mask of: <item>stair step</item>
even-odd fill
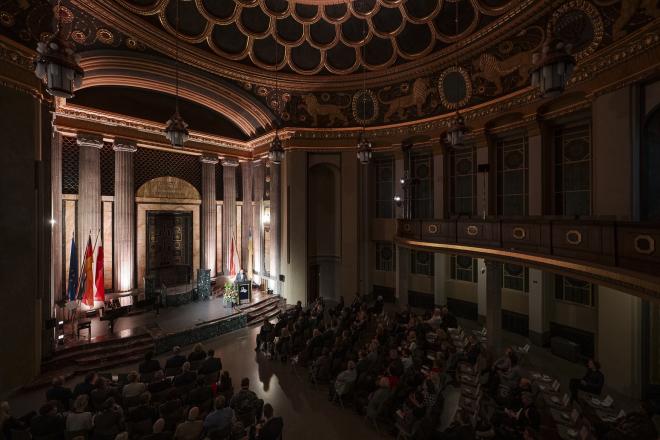
[[[261,315],[258,319],[248,320],[248,326],[256,325],[257,324],[262,323],[264,319],[268,319],[269,320],[274,318],[280,315],[281,311],[278,309],[264,315]]]
[[[68,348],[54,353],[52,357],[42,363],[42,367],[63,362],[77,358],[82,355],[88,356],[110,350],[124,349],[131,346],[140,345],[153,342],[153,338],[148,334],[122,339],[117,339],[96,343],[91,343]]]
[[[270,312],[273,310],[280,310],[280,308],[278,304],[273,304],[268,307],[265,307],[253,312],[247,313],[248,317],[248,319],[254,319],[254,318]]]
[[[277,296],[273,296],[268,298],[257,303],[245,306],[239,307],[239,311],[240,310],[247,313],[253,312],[258,310],[269,306],[275,303],[279,303],[282,297]]]
[[[153,340],[145,343],[131,346],[130,348],[118,351],[114,350],[96,353],[96,354],[75,359],[75,365],[86,365],[100,362],[105,364],[107,361],[129,356],[139,355],[143,358],[146,351],[153,350],[154,346]]]

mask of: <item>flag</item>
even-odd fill
[[[95,293],[94,300],[103,302],[105,301],[104,280],[104,261],[103,248],[102,244],[98,246],[96,264],[95,277],[96,289]]]
[[[231,240],[230,251],[230,267],[229,271],[231,276],[235,276],[238,272],[240,265],[238,254],[235,245],[234,236]]]
[[[91,240],[91,236],[89,236],[88,241],[85,252],[84,269],[84,286],[83,303],[91,307],[94,305],[93,298],[94,294],[93,275],[92,269],[93,263],[93,250]]]
[[[67,296],[70,301],[75,301],[77,295],[78,269],[78,261],[75,237],[72,237],[70,254],[69,271],[68,275]]]

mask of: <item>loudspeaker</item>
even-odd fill
[[[281,274],[280,276],[279,274],[279,281],[284,282],[285,280],[285,276]]]
[[[477,169],[478,173],[488,173],[489,171],[489,164],[487,163],[483,163],[485,164],[478,164],[478,168]]]

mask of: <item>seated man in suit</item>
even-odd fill
[[[264,418],[255,428],[250,431],[250,440],[278,440],[281,438],[283,429],[283,421],[282,417],[273,417],[273,407],[268,403],[263,406],[263,412]]]
[[[139,366],[139,373],[142,375],[154,373],[161,370],[160,362],[153,358],[153,351],[149,351],[145,353],[144,360]]]
[[[190,362],[185,362],[182,367],[182,373],[174,378],[173,383],[174,387],[182,387],[186,386],[191,385],[196,381],[197,375],[194,371],[190,371]]]
[[[207,357],[202,363],[199,368],[198,373],[203,375],[212,374],[210,373],[220,372],[222,369],[222,363],[220,357],[214,357],[214,350],[210,349],[207,353]]]
[[[570,388],[572,399],[577,400],[578,392],[580,390],[590,393],[600,395],[605,379],[603,374],[600,370],[600,364],[593,359],[589,359],[587,363],[587,371],[582,379],[570,379]]]
[[[172,386],[171,380],[166,378],[162,370],[160,370],[155,373],[153,382],[148,385],[148,391],[153,394],[159,393],[164,391],[168,389]]]
[[[91,372],[86,374],[84,381],[76,385],[73,392],[74,398],[81,394],[85,394],[90,395],[91,391],[96,388],[96,384],[98,377],[95,372]]]
[[[178,345],[173,348],[173,356],[172,356],[166,360],[165,369],[172,369],[181,368],[186,361],[186,357],[180,354],[181,349]]]
[[[39,411],[39,415],[35,416],[30,423],[30,427],[32,438],[37,439],[41,438],[58,439],[64,439],[65,423],[64,418],[57,414],[57,407],[48,403],[41,406]]]
[[[69,405],[72,398],[73,394],[70,388],[62,386],[64,382],[62,376],[58,376],[52,379],[52,387],[46,391],[46,401],[57,401],[61,409],[65,411],[69,409]]]

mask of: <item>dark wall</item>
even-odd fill
[[[49,120],[48,114],[36,99],[22,91],[0,86],[0,130],[3,134],[2,149],[2,159],[0,163],[0,186],[3,190],[3,208],[0,212],[0,283],[0,334],[3,336],[0,351],[0,392],[5,392],[31,380],[38,371],[41,358],[42,306],[49,310],[49,264],[48,255],[50,226],[46,214],[50,204],[50,197],[47,183],[50,179],[49,148],[49,136],[40,139]]]

